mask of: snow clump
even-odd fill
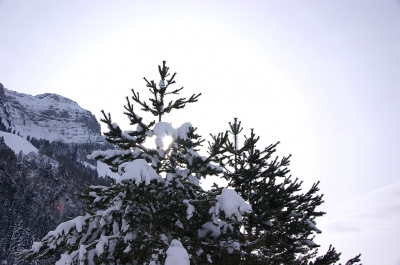
[[[190,265],[189,256],[185,248],[184,248],[179,240],[174,239],[171,243],[167,251],[166,250],[167,257],[165,263],[165,265]]]
[[[239,195],[232,189],[230,189],[224,188],[221,195],[216,196],[217,202],[215,207],[215,211],[216,215],[218,215],[220,210],[224,212],[226,217],[231,217],[229,216],[235,215],[237,219],[237,220],[241,221],[242,219],[242,214],[251,212],[252,208],[250,204],[249,204]]]
[[[118,171],[120,178],[116,182],[120,183],[124,180],[130,180],[130,179],[134,180],[136,185],[139,185],[143,181],[147,186],[151,180],[157,180],[161,183],[163,181],[162,177],[158,175],[154,169],[143,159],[137,159],[130,162],[126,162],[122,164],[118,167]]]

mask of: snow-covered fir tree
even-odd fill
[[[184,108],[186,104],[196,102],[201,94],[194,94],[188,98],[165,99],[170,96],[178,95],[183,88],[171,89],[171,85],[175,84],[175,73],[171,75],[165,61],[159,68],[160,80],[158,84],[144,78],[151,95],[150,101],[143,101],[138,92],[133,89],[131,100],[127,97],[125,112],[133,129],[124,131],[112,120],[111,115],[102,111],[104,117],[101,121],[107,124],[109,131],[104,135],[108,142],[117,145],[119,149],[93,152],[89,157],[108,164],[111,170],[119,174],[118,178],[110,180],[111,186],[86,186],[81,197],[87,204],[87,214],[60,224],[55,230],[50,232],[39,242],[34,242],[31,248],[17,253],[20,259],[34,259],[47,258],[57,251],[62,253],[56,264],[153,264],[178,265],[205,264],[334,264],[340,255],[332,248],[323,256],[318,257],[315,250],[319,247],[313,240],[314,233],[320,232],[316,225],[315,218],[324,214],[314,209],[322,203],[322,196],[315,193],[319,190],[316,183],[306,194],[301,194],[301,182],[290,180],[288,168],[289,158],[271,159],[277,145],[272,145],[261,151],[255,147],[258,139],[252,131],[241,145],[238,140],[242,129],[236,119],[227,132],[213,135],[206,154],[200,155],[200,147],[204,140],[196,133],[196,129],[190,122],[174,127],[163,119],[165,113]],[[215,186],[210,190],[203,190],[199,181],[213,175],[228,179],[228,186],[224,188]],[[137,106],[156,117],[156,121],[145,121],[136,110]],[[172,137],[172,142],[164,147],[163,139],[166,135]],[[358,256],[347,264],[353,264],[359,260]],[[155,141],[154,149],[146,144]]]
[[[158,121],[146,123],[134,110],[134,106],[128,98],[125,109],[133,130],[123,131],[117,124],[113,123],[110,114],[104,114],[102,121],[108,125],[109,132],[105,133],[106,140],[119,146],[120,150],[96,151],[89,156],[108,164],[113,171],[119,173],[119,179],[111,179],[111,186],[87,186],[81,196],[88,204],[88,213],[61,224],[53,231],[49,232],[41,242],[35,242],[30,250],[20,252],[20,257],[29,259],[46,258],[57,250],[63,250],[58,264],[173,264],[178,265],[211,263],[222,253],[240,253],[240,246],[243,244],[240,229],[244,214],[251,212],[251,206],[246,202],[232,189],[215,189],[208,191],[203,190],[199,183],[200,179],[212,175],[221,175],[223,171],[219,164],[224,155],[228,133],[213,135],[213,141],[209,143],[207,156],[200,156],[198,148],[203,141],[196,133],[196,128],[189,123],[185,123],[175,129],[170,123],[161,120],[164,114],[183,107],[188,103],[196,102],[200,94],[195,94],[188,98],[179,98],[166,103],[165,96],[176,95],[183,89],[170,89],[175,82],[175,72],[171,77],[168,72],[169,68],[164,63],[159,69],[161,79],[158,85],[144,78],[151,93],[150,103],[142,100],[137,92],[133,90],[132,100],[144,110],[156,116]],[[174,139],[169,146],[164,146],[162,139],[168,135]],[[148,138],[155,140],[156,148],[143,145]]]

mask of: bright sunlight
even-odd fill
[[[170,135],[166,135],[162,140],[164,146],[164,150],[165,149],[170,145],[173,140],[173,139]]]

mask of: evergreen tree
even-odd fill
[[[239,141],[243,129],[240,122],[235,118],[233,124],[229,122],[231,138],[227,143],[230,158],[225,164],[224,178],[229,182],[228,186],[233,188],[248,202],[252,205],[253,212],[246,217],[243,228],[246,232],[246,237],[249,243],[243,248],[246,253],[240,261],[244,264],[333,264],[339,260],[340,255],[331,246],[325,255],[315,258],[319,246],[314,241],[315,233],[322,233],[316,226],[315,218],[326,214],[315,209],[323,203],[322,196],[317,194],[319,182],[313,185],[309,191],[302,193],[301,188],[302,183],[297,179],[293,180],[289,174],[290,155],[280,159],[273,156],[279,143],[272,144],[262,150],[257,148],[258,137],[251,128],[250,136],[244,136],[242,145]],[[359,261],[359,255],[346,263],[349,265]]]
[[[198,152],[203,141],[189,122],[176,128],[163,120],[164,115],[174,110],[184,108],[186,104],[196,102],[201,94],[194,94],[189,97],[166,101],[167,96],[178,95],[184,87],[175,90],[169,87],[175,83],[176,72],[171,76],[165,62],[159,68],[160,80],[158,85],[152,80],[144,79],[151,94],[149,101],[143,101],[136,91],[132,89],[132,98],[128,98],[124,113],[129,119],[133,130],[124,131],[102,110],[103,120],[109,130],[105,135],[106,140],[119,148],[105,151],[94,151],[89,157],[108,164],[111,170],[119,173],[119,178],[110,180],[110,186],[85,186],[81,197],[87,203],[87,214],[60,224],[55,230],[50,232],[39,242],[34,242],[32,248],[18,253],[19,258],[28,259],[48,258],[58,251],[63,252],[57,264],[164,264],[168,265],[209,264],[332,264],[338,261],[340,255],[331,247],[324,256],[316,257],[318,245],[313,241],[314,233],[320,232],[316,226],[315,218],[324,214],[314,209],[322,203],[322,196],[318,194],[318,183],[303,195],[300,181],[291,179],[288,175],[289,157],[271,159],[277,144],[268,147],[261,151],[256,146],[258,139],[252,131],[239,148],[239,138],[242,128],[236,119],[227,132],[212,136],[212,141],[208,142],[207,156],[201,156]],[[200,180],[212,175],[226,178],[229,184],[227,188],[219,188],[216,184],[209,192],[200,187]],[[151,113],[158,121],[146,122],[135,110],[131,100],[145,112]],[[163,139],[167,135],[174,139],[168,146],[164,146]],[[151,147],[146,140],[155,140],[155,148]],[[352,264],[360,260],[358,256],[347,263]],[[233,140],[229,140],[229,133],[233,134]]]
[[[181,264],[189,264],[189,256],[191,264],[201,264],[210,263],[223,257],[223,253],[239,253],[243,238],[240,231],[242,215],[251,211],[251,206],[247,203],[232,189],[214,189],[207,192],[200,187],[199,180],[207,176],[220,174],[224,171],[218,165],[223,158],[228,134],[224,132],[213,137],[213,141],[208,143],[208,156],[201,156],[196,152],[203,141],[190,123],[185,123],[174,129],[171,124],[161,120],[164,114],[183,107],[188,103],[196,102],[200,94],[165,102],[165,97],[169,95],[178,95],[183,88],[172,90],[169,86],[175,83],[175,72],[171,77],[168,72],[169,68],[164,63],[159,69],[161,79],[157,87],[155,82],[144,79],[152,95],[150,102],[142,101],[138,92],[132,90],[132,99],[143,111],[149,112],[158,118],[158,122],[146,123],[135,111],[128,97],[125,112],[135,130],[122,131],[118,125],[112,122],[111,115],[102,111],[104,117],[101,121],[108,125],[109,132],[105,133],[107,141],[118,146],[120,150],[95,151],[89,156],[108,164],[111,170],[119,173],[120,179],[110,179],[111,186],[86,186],[81,196],[88,204],[88,213],[61,224],[53,231],[48,233],[41,242],[35,242],[30,250],[20,251],[19,256],[27,259],[38,258],[46,258],[52,255],[56,249],[61,249],[63,253],[57,264]],[[144,145],[148,137],[155,138],[156,147],[152,148]],[[167,135],[173,136],[173,142],[168,146],[164,146],[162,139]]]

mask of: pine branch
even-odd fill
[[[356,263],[356,262],[360,262],[361,260],[360,258],[361,254],[360,254],[355,257],[347,261],[345,265],[352,265]],[[361,263],[360,265],[362,265]]]

